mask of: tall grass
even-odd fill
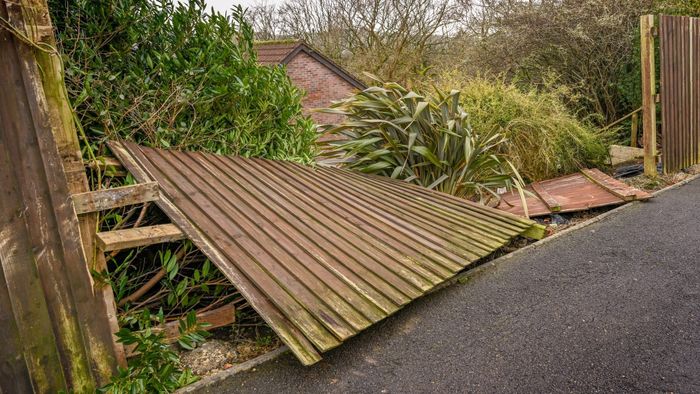
[[[607,143],[611,136],[597,131],[592,125],[580,120],[566,107],[562,98],[567,92],[562,88],[524,91],[515,86],[496,79],[479,78],[463,79],[456,73],[448,73],[441,77],[436,85],[458,87],[461,91],[461,104],[470,117],[471,128],[479,132],[501,132],[506,138],[506,142],[499,147],[508,157],[523,177],[531,181],[541,180],[576,171],[581,167],[605,165],[607,156]]]

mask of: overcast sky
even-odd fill
[[[279,3],[283,0],[206,0],[207,5],[210,7],[214,7],[217,11],[224,12],[230,10],[234,4],[240,4],[245,7],[249,7],[261,3]]]

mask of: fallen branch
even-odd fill
[[[125,305],[129,302],[133,302],[139,299],[155,286],[156,284],[160,282],[167,273],[164,267],[161,267],[157,273],[136,291],[124,298],[119,301],[117,305],[121,307]],[[185,247],[179,249],[175,256],[178,261],[182,259],[186,251]]]

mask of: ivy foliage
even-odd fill
[[[177,1],[169,0],[50,0],[50,7],[63,57],[67,88],[80,123],[91,140],[91,148],[99,154],[104,153],[104,141],[108,139],[126,139],[150,146],[301,161],[310,161],[315,134],[312,122],[301,114],[302,93],[292,85],[283,68],[258,66],[253,48],[253,30],[244,18],[244,10],[238,5],[228,16],[207,9],[204,0]]]

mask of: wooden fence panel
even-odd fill
[[[662,157],[665,173],[674,172],[692,165],[700,163],[700,18],[661,15],[660,20],[659,37],[660,45],[661,79],[660,83],[661,109]]]
[[[28,30],[35,29],[41,34],[52,34],[50,25],[31,23],[25,25],[28,15],[36,17],[47,10],[45,3],[38,1],[31,3],[2,0],[0,4],[0,76],[0,206],[0,312],[2,316],[0,362],[0,392],[92,392],[106,380],[116,364],[112,344],[112,333],[102,300],[96,295],[81,242],[79,222],[72,205],[69,186],[56,138],[61,137],[53,130],[58,127],[52,115],[42,79],[56,70],[40,66],[35,52],[40,50],[29,42],[37,39],[28,35]]]

